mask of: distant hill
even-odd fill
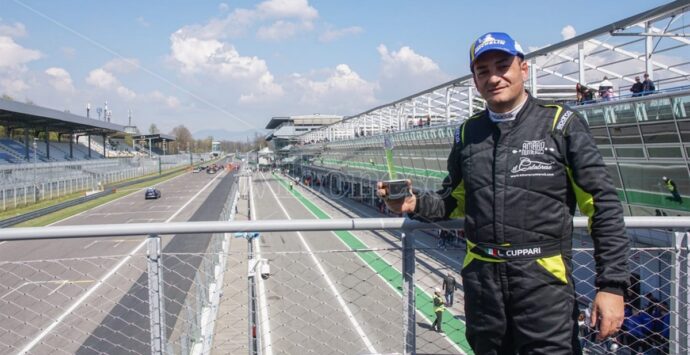
[[[196,139],[203,139],[212,136],[216,140],[239,141],[246,141],[248,136],[251,140],[257,132],[263,136],[269,134],[264,130],[252,129],[241,131],[231,131],[220,129],[209,129],[205,130],[201,130],[193,133],[193,137]]]

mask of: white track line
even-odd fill
[[[125,198],[131,195],[141,191],[148,187],[143,188],[138,188],[129,193],[100,205],[94,207],[78,213],[74,215],[69,216],[62,219],[54,222],[47,226],[51,226],[56,224],[70,219],[81,215],[87,212],[92,211],[110,204]],[[170,182],[189,173],[184,173],[161,182],[160,184]],[[133,202],[129,204],[135,204]]]
[[[437,247],[424,241],[419,238],[415,238],[415,242],[420,244],[429,251],[437,255],[437,257],[441,258],[445,260],[450,264],[460,266],[461,264],[460,259],[450,257],[443,253],[439,251]],[[340,204],[342,206],[347,209],[352,210],[358,211],[360,215],[357,217],[378,218],[385,218],[367,211],[360,207],[347,203],[349,204]],[[331,198],[327,195],[322,193],[321,195],[325,198],[329,200],[334,204],[339,204]],[[387,231],[390,233],[400,239],[400,235],[395,234],[395,232]],[[306,189],[304,189],[314,194],[319,193]]]
[[[79,306],[92,294],[113,275],[135,254],[143,247],[147,244],[148,240],[146,239],[136,247],[112,269],[100,279],[88,290],[58,317],[20,351],[16,354],[27,354],[35,346]],[[225,174],[219,174],[210,181],[200,190],[193,196],[170,217],[165,222],[169,222],[173,219],[186,207],[193,201],[215,181],[216,179]]]
[[[369,353],[374,354],[378,353],[364,331],[361,327],[351,311],[338,291],[323,267],[316,257],[312,250],[299,230],[296,233],[303,245],[323,276],[326,282],[343,310],[352,324],[355,330],[365,344]],[[288,219],[292,219],[291,217],[268,182],[266,184],[283,212]]]
[[[262,333],[262,338],[264,347],[262,349],[266,355],[272,355],[272,341],[270,332],[269,313],[264,282],[262,276],[254,279],[258,280],[259,294],[259,309],[261,310],[260,314]],[[248,176],[245,181],[249,184],[249,196],[251,203],[251,220],[257,220],[258,210],[256,207],[253,196],[253,184],[251,176]],[[261,250],[260,243],[254,239],[252,239],[254,249],[255,248],[257,257],[261,259]]]
[[[375,274],[398,295],[402,297],[402,293],[399,293],[399,290],[395,289],[392,284],[382,277],[369,263],[365,262],[365,263],[369,268]],[[444,333],[443,338],[461,354],[466,354],[460,347],[445,334]],[[390,265],[392,269],[396,271],[401,274],[403,273],[395,267],[393,263],[389,261],[387,256],[379,255],[379,257],[385,260]],[[429,323],[431,323],[431,319],[430,319],[419,309],[416,307],[416,313]],[[433,299],[433,295],[426,291],[426,287],[415,286],[418,288],[425,294],[430,298]],[[330,219],[334,218],[320,206],[315,206],[319,209]],[[318,218],[318,217],[298,199],[296,199],[301,205],[315,217]],[[314,193],[313,191],[304,187],[300,186],[303,190],[308,191]],[[355,235],[354,231],[350,231],[351,235]],[[449,311],[451,314],[456,315],[455,312]],[[336,209],[336,213],[343,213]],[[420,257],[416,255],[415,259],[419,259]],[[349,246],[343,242],[344,245],[349,248]],[[299,193],[306,198],[305,194]],[[365,217],[370,215],[364,214]],[[361,239],[359,240],[366,245]],[[324,195],[327,199],[329,197]],[[462,322],[464,325],[465,323],[463,320]],[[316,205],[315,201],[313,205]],[[440,254],[442,253],[436,251]],[[280,177],[277,178],[280,179]],[[417,240],[414,241],[417,242]]]

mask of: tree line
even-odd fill
[[[212,141],[220,141],[221,150],[228,153],[237,152],[246,152],[260,149],[267,146],[265,137],[259,133],[255,133],[253,137],[248,137],[243,141],[225,140],[215,139],[211,136],[201,139],[195,139],[189,130],[183,125],[178,125],[171,130],[170,135],[174,136],[176,141],[168,143],[168,148],[171,154],[175,154],[179,152],[186,152],[188,147],[195,153],[211,152]],[[154,123],[149,128],[149,134],[153,134],[160,133]]]

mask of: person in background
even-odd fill
[[[662,180],[664,184],[664,185],[671,194],[672,195],[671,200],[676,201],[674,202],[682,203],[682,198],[678,191],[678,189],[676,183],[671,179],[663,175]]]
[[[439,231],[438,235],[437,248],[445,250],[446,248],[446,243],[447,239],[446,235],[447,231],[442,229],[440,230]]]
[[[454,299],[454,294],[456,286],[456,281],[451,272],[448,272],[443,282],[442,289],[443,289],[446,302],[446,307],[452,307]]]
[[[642,95],[648,95],[653,93],[656,89],[654,83],[650,78],[648,73],[644,73],[644,80],[642,83],[643,87],[642,88]]]
[[[445,309],[444,305],[444,301],[441,295],[441,291],[437,288],[434,289],[433,304],[433,310],[436,317],[432,325],[432,329],[440,333],[443,333],[442,328],[442,316]]]
[[[635,97],[640,96],[643,91],[643,84],[640,80],[640,78],[641,77],[637,76],[635,78],[635,83],[631,86],[630,91],[632,92],[632,96]]]
[[[606,101],[610,100],[611,98],[610,93],[614,92],[613,91],[613,84],[608,80],[607,76],[604,76],[599,86],[599,96]]]
[[[586,87],[578,82],[576,85],[576,100],[577,104],[581,104],[584,100],[585,95],[586,91]]]

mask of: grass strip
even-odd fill
[[[403,279],[401,273],[397,270],[375,251],[356,251],[362,249],[369,249],[369,247],[353,234],[348,231],[335,231],[334,233],[340,238],[342,242],[355,251],[358,256],[365,262],[393,287],[400,294],[402,294]],[[465,332],[466,328],[464,323],[446,309],[443,316],[443,328],[447,337],[458,346],[467,354],[473,354],[465,336]],[[291,190],[283,177],[273,174],[281,186],[290,193],[306,208],[315,216],[319,219],[331,219],[331,217],[303,195],[295,189]],[[435,314],[433,310],[433,301],[432,297],[419,287],[415,286],[416,302],[416,306],[417,310],[429,319],[435,319]]]

